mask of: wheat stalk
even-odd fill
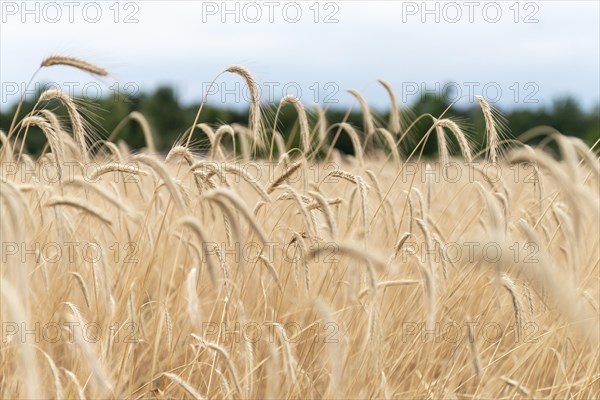
[[[436,119],[436,121],[434,124],[437,138],[439,159],[441,166],[444,167],[448,164],[449,156],[448,145],[443,127],[438,124]]]
[[[255,79],[246,68],[238,65],[234,65],[226,69],[226,71],[241,76],[245,81],[250,93],[250,111],[249,128],[253,136],[253,142],[256,147],[260,149],[264,148],[265,144],[264,134],[262,124],[260,105],[260,101],[258,93],[258,86]]]
[[[183,199],[182,194],[168,172],[160,162],[150,156],[142,154],[140,154],[133,157],[133,160],[147,165],[159,175],[163,181],[176,205],[180,210],[185,210],[185,203]]]
[[[198,221],[195,218],[187,216],[178,221],[178,224],[183,225],[189,228],[195,234],[202,244],[207,243],[208,241],[203,229]],[[210,278],[213,284],[216,284],[216,268],[211,258],[207,256],[206,260]]]
[[[479,376],[481,373],[481,362],[477,350],[475,342],[475,338],[472,320],[467,316],[466,320],[467,324],[467,343],[472,356],[473,368],[476,376]]]
[[[450,119],[445,118],[443,119],[437,119],[435,123],[436,123],[437,127],[443,128],[447,128],[456,138],[460,148],[462,155],[464,159],[467,163],[471,163],[473,158],[471,146],[467,136],[460,127],[457,123]]]
[[[259,258],[264,264],[267,268],[267,269],[275,281],[280,291],[283,293],[283,288],[280,280],[276,270],[274,266],[270,260],[263,254],[262,253],[259,257]]]
[[[333,149],[339,135],[339,132],[344,131],[347,133],[351,140],[353,146],[354,156],[358,161],[360,166],[364,166],[364,158],[363,147],[360,141],[358,134],[352,126],[349,123],[343,122],[332,125],[329,129],[334,129],[332,128],[338,127],[339,129],[338,133],[330,145],[330,149]]]
[[[49,145],[56,159],[56,164],[59,180],[62,180],[62,167],[65,162],[64,149],[63,144],[57,130],[45,119],[39,116],[33,115],[24,118],[21,122],[22,126],[26,127],[33,126],[38,126],[47,138]]]
[[[377,80],[385,89],[388,94],[390,100],[389,125],[389,129],[393,134],[397,134],[401,131],[400,116],[400,112],[398,106],[396,97],[392,88],[390,84],[386,81],[382,79]]]
[[[297,162],[291,166],[286,169],[285,172],[278,177],[274,181],[266,190],[266,192],[270,194],[285,181],[292,175],[302,166],[302,162]]]
[[[40,95],[38,102],[45,101],[49,101],[55,99],[59,100],[66,108],[72,123],[74,139],[79,146],[81,156],[84,162],[88,161],[88,156],[86,140],[85,123],[72,99],[61,91],[57,89],[48,89]]]
[[[156,153],[156,148],[153,135],[152,130],[148,121],[144,115],[137,111],[133,111],[124,118],[119,123],[115,128],[110,135],[107,140],[109,142],[113,141],[126,124],[128,121],[132,120],[137,122],[141,128],[145,141],[148,151],[152,153]]]
[[[292,104],[297,113],[299,122],[302,145],[304,154],[309,154],[311,147],[311,143],[310,132],[307,115],[303,105],[297,98],[291,95],[287,95],[280,101],[280,107],[286,104]]]
[[[520,336],[522,328],[522,322],[521,303],[518,296],[517,292],[517,288],[515,284],[509,276],[503,273],[500,278],[502,284],[510,294],[511,296],[514,312],[515,324],[515,328],[516,340],[519,341]]]
[[[83,389],[76,375],[71,371],[63,368],[63,370],[65,373],[73,383],[77,390],[78,399],[81,400],[86,400],[86,397]]]
[[[233,378],[238,394],[242,396],[242,391],[240,385],[239,376],[235,367],[228,352],[221,346],[219,344],[207,341],[203,338],[195,334],[190,335],[205,347],[214,351],[218,354],[225,360],[229,370]]]
[[[173,382],[182,388],[188,395],[197,400],[203,400],[204,398],[193,388],[191,384],[186,381],[179,376],[174,374],[165,372],[165,373],[161,374],[166,377]]]
[[[308,193],[314,198],[321,209],[325,215],[327,224],[331,237],[336,242],[338,238],[338,229],[336,221],[332,211],[328,203],[323,196],[319,193],[315,191],[309,191]]]
[[[355,89],[348,89],[348,91],[358,102],[360,106],[364,123],[364,130],[366,135],[364,143],[364,147],[367,148],[370,146],[371,137],[375,134],[375,124],[369,107],[366,101],[362,95]]]
[[[67,206],[78,209],[92,216],[107,225],[112,225],[112,221],[108,218],[103,216],[103,212],[89,205],[85,205],[80,203],[76,200],[70,198],[62,197],[53,197],[46,202],[45,206],[51,207],[58,206]]]

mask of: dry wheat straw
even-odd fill
[[[507,197],[504,193],[498,192],[496,192],[495,195],[501,202],[503,207],[505,225],[504,223],[505,233],[506,234],[508,234],[508,230],[509,224],[511,218],[509,202]]]
[[[367,330],[367,335],[365,339],[365,351],[370,352],[367,354],[371,355],[375,352],[375,357],[379,358],[379,354],[380,354],[378,350],[372,350],[379,348],[379,338],[375,334],[377,322],[377,301],[376,296],[377,292],[376,287],[373,283],[372,285],[373,289],[370,288],[373,294],[371,299],[371,303],[369,308]]]
[[[71,371],[63,368],[63,370],[65,373],[69,378],[75,387],[77,391],[77,395],[79,400],[85,400],[86,398],[84,391],[76,375]]]
[[[330,145],[330,149],[333,149],[336,141],[339,135],[339,132],[344,131],[347,133],[351,140],[353,146],[354,156],[358,161],[360,166],[364,166],[364,158],[363,147],[360,141],[358,134],[354,128],[348,123],[344,122],[332,125],[329,129],[339,127],[338,133]]]
[[[255,146],[253,136],[253,131],[239,124],[231,124],[231,126],[236,134],[236,136],[240,141],[241,152],[243,156],[243,160],[246,161],[250,160],[250,149],[248,145],[248,138],[253,139],[253,149],[255,150],[261,147],[256,145]],[[260,139],[264,142],[266,139]]]
[[[234,142],[236,133],[232,127],[228,125],[221,125],[217,130],[212,140],[210,158],[215,160],[218,152],[222,157],[223,153],[221,147],[221,141],[223,136],[226,135],[232,136],[231,137]]]
[[[578,328],[581,333],[587,336],[596,343],[600,342],[600,336],[595,328],[593,322],[598,317],[590,314],[577,305],[575,281],[566,277],[554,266],[541,241],[539,236],[532,227],[522,219],[519,223],[519,228],[526,236],[528,243],[532,243],[540,250],[536,254],[535,262],[530,262],[520,259],[515,263],[510,256],[504,254],[509,249],[503,249],[501,261],[505,269],[512,266],[518,271],[524,274],[531,283],[536,286],[538,293],[547,293],[547,296],[543,296],[542,300],[551,302],[558,311],[572,323],[579,321],[574,326]]]
[[[193,217],[189,216],[185,217],[178,221],[178,224],[183,225],[189,228],[197,237],[202,245],[208,242],[206,235],[204,233],[203,229],[197,219]],[[216,284],[216,268],[213,261],[211,257],[207,256],[206,259],[209,275],[211,280],[213,284]]]
[[[63,399],[63,394],[62,385],[60,379],[60,374],[58,369],[54,361],[49,354],[44,351],[40,349],[40,350],[44,355],[50,367],[52,374],[54,382],[56,399]]]
[[[3,150],[2,157],[4,157],[5,153],[8,158],[7,161],[10,162],[14,161],[13,160],[13,149],[11,145],[10,141],[8,137],[4,131],[0,129],[0,143],[2,144]]]
[[[365,246],[368,241],[369,236],[368,207],[368,193],[369,187],[360,176],[352,174],[342,170],[333,170],[325,176],[324,181],[330,177],[335,177],[342,178],[346,180],[355,184],[358,190],[359,194],[361,198],[361,204],[363,224],[363,231],[365,238]]]
[[[446,138],[444,128],[438,124],[436,119],[435,124],[435,129],[436,133],[438,148],[439,160],[442,167],[444,167],[448,164],[449,158],[448,144]]]
[[[274,266],[270,260],[263,254],[262,253],[259,257],[259,258],[264,264],[267,268],[267,269],[275,281],[281,293],[282,292],[283,294],[283,287],[280,280],[276,270]]]
[[[193,166],[194,162],[192,155],[187,147],[179,145],[177,145],[172,148],[167,155],[165,159],[165,162],[169,162],[174,156],[180,156],[186,161],[189,166]]]
[[[600,307],[596,299],[586,290],[585,289],[582,293],[582,295],[589,303],[597,314],[598,313],[600,312]]]
[[[52,151],[56,155],[59,165],[56,167],[61,168],[64,163],[65,158],[64,153],[64,146],[60,136],[61,128],[52,123],[47,117],[48,114],[55,115],[47,110],[43,110],[39,113],[45,117],[37,115],[29,115],[21,120],[21,125],[26,128],[32,126],[36,126],[40,128],[46,137]]]
[[[376,283],[376,287],[379,288],[386,288],[390,287],[403,286],[417,284],[421,283],[420,281],[416,280],[405,279],[403,280],[395,280],[381,281]],[[364,296],[369,292],[370,288],[366,288],[361,291],[358,296],[360,298]]]
[[[467,328],[467,341],[468,347],[471,353],[474,372],[477,377],[481,374],[481,362],[477,350],[475,342],[475,337],[472,320],[467,316],[466,320]]]
[[[505,223],[502,222],[503,214],[500,210],[498,203],[495,199],[479,182],[475,182],[476,186],[480,193],[487,207],[489,218],[490,223],[486,225],[491,235],[496,239],[501,240],[504,236],[499,233],[504,231]]]
[[[318,128],[319,146],[325,143],[327,136],[327,121],[325,112],[318,104],[314,104],[313,107],[318,117],[318,122],[317,120]]]
[[[263,244],[267,242],[266,236],[254,217],[247,207],[239,197],[234,193],[229,190],[220,189],[216,189],[205,195],[205,198],[211,200],[216,201],[220,201],[221,198],[226,198],[234,207],[237,210],[244,216],[250,225],[256,233]]]
[[[255,355],[253,344],[251,340],[243,340],[244,356],[245,365],[246,369],[246,374],[243,380],[246,382],[244,395],[248,398],[252,398],[253,380],[253,375],[255,363],[254,361]],[[238,315],[238,319],[242,326],[247,326],[247,320],[243,302],[239,301],[237,304]]]
[[[574,137],[569,137],[568,140],[570,140],[575,150],[583,160],[585,160],[588,165],[592,170],[596,178],[596,182],[600,182],[600,164],[598,158],[594,155],[593,151],[588,148],[580,138]]]
[[[333,393],[339,393],[341,386],[343,375],[343,352],[342,347],[339,341],[327,341],[328,353],[328,358],[331,371],[330,392]],[[335,317],[335,313],[331,306],[321,299],[316,299],[314,305],[317,311],[325,322],[325,326],[332,325],[336,327],[340,327],[339,323]]]
[[[197,340],[201,344],[207,348],[213,350],[222,357],[225,361],[234,381],[238,395],[242,395],[242,391],[240,386],[240,382],[238,378],[238,374],[229,354],[229,352],[220,345],[216,343],[210,342],[206,340],[202,337],[195,334],[190,335]]]
[[[127,214],[133,214],[133,210],[129,209],[120,199],[116,197],[108,190],[99,185],[93,183],[83,178],[79,177],[74,177],[74,178],[65,182],[65,187],[74,186],[81,188],[85,190],[89,190],[102,198],[119,210],[124,212]]]
[[[123,158],[118,146],[113,143],[106,141],[101,141],[101,143],[105,145],[116,159],[119,163]]]
[[[90,308],[89,293],[86,285],[84,281],[82,276],[78,273],[73,271],[69,272],[74,276],[78,283],[82,292],[85,301],[88,308],[89,310]]]
[[[277,147],[277,151],[278,151],[280,159],[286,163],[290,160],[288,154],[286,150],[286,146],[284,140],[284,139],[281,133],[277,131],[273,131],[273,139]],[[287,166],[287,163],[283,165]],[[271,155],[271,150],[270,153]]]
[[[202,400],[205,398],[199,394],[192,386],[192,385],[179,376],[174,374],[165,372],[165,373],[161,374],[166,377],[179,386],[185,391],[188,395],[197,400]]]
[[[153,135],[152,130],[148,121],[144,115],[137,111],[133,111],[120,121],[110,135],[107,140],[111,143],[117,135],[121,131],[128,121],[132,120],[137,122],[140,126],[146,143],[147,149],[150,153],[156,153],[156,148]]]
[[[292,234],[292,238],[288,244],[287,248],[289,248],[292,244],[296,243],[297,245],[295,249],[297,251],[299,250],[300,255],[299,260],[303,265],[305,272],[305,287],[308,292],[310,284],[310,280],[308,268],[308,264],[306,259],[306,255],[308,251],[304,242],[303,237],[304,236],[293,230]],[[294,269],[294,280],[297,288],[299,284],[299,264],[298,260],[293,259]],[[297,254],[296,252],[294,256]]]
[[[79,349],[81,349],[83,354],[83,358],[90,368],[93,386],[97,395],[104,397],[111,393],[113,386],[101,364],[100,360],[93,348],[92,343],[85,339],[85,335],[82,330],[87,326],[78,309],[72,303],[67,303],[73,313],[65,315],[68,322],[74,324],[73,327],[75,332],[74,337]]]
[[[198,284],[198,269],[194,266],[189,272],[186,279],[186,291],[188,299],[188,305],[187,309],[189,318],[191,322],[195,325],[198,320],[199,315],[198,298],[196,288]]]
[[[335,246],[336,255],[346,255],[352,258],[359,258],[366,262],[370,269],[373,271],[372,266],[376,267],[378,271],[382,272],[385,270],[387,263],[381,256],[375,253],[369,253],[359,249],[361,248],[355,244],[347,243],[336,243]],[[325,252],[330,251],[330,248],[323,246],[317,246],[311,249],[307,256],[307,260],[318,256]],[[375,276],[374,271],[371,275]]]
[[[270,202],[271,200],[267,193],[262,187],[260,187],[255,177],[250,176],[247,168],[244,168],[238,164],[223,163],[221,165],[224,171],[231,173],[233,173],[242,178],[262,197],[265,202]]]
[[[297,362],[292,354],[291,348],[289,343],[290,341],[285,333],[283,325],[277,323],[276,327],[284,350],[285,357],[287,362],[285,364],[287,369],[288,375],[291,379],[292,386],[296,384],[297,378],[296,370],[297,366]]]
[[[418,188],[414,187],[411,187],[411,191],[417,196],[417,199],[419,203],[420,209],[420,213],[421,219],[425,220],[424,221],[428,219],[428,214],[427,203],[424,201],[423,196],[421,192]]]
[[[0,299],[3,299],[10,321],[21,326],[25,326],[30,323],[29,308],[26,302],[21,301],[22,294],[28,293],[22,291],[23,287],[20,287],[21,293],[16,290],[15,287],[4,279],[0,280],[1,291],[0,292]],[[33,399],[42,398],[40,391],[39,379],[39,375],[32,344],[22,341],[19,347],[19,362],[25,376],[25,382],[22,383],[26,389],[27,397]]]
[[[336,221],[332,211],[328,203],[323,196],[319,193],[315,191],[309,191],[308,193],[314,198],[325,215],[327,224],[331,237],[334,241],[338,241],[338,229]]]
[[[24,117],[21,123],[23,127],[37,126],[42,130],[55,157],[59,180],[62,179],[62,167],[65,162],[65,160],[63,144],[57,130],[45,119],[36,115]]]
[[[326,201],[328,206],[339,205],[343,203],[343,199],[339,197],[337,197],[337,198],[324,200]],[[317,201],[313,201],[307,205],[307,210],[313,210],[317,209],[321,210],[321,206]],[[322,194],[319,191],[315,190],[315,194],[316,193]],[[316,185],[313,181],[312,184],[316,186]]]
[[[163,319],[164,323],[164,328],[166,331],[166,343],[167,351],[170,352],[171,348],[173,333],[173,327],[172,318],[166,306],[164,306],[164,315]],[[157,338],[159,337],[158,335]]]
[[[522,328],[522,317],[521,308],[522,308],[517,291],[517,287],[510,277],[504,273],[502,273],[500,279],[502,284],[510,294],[511,296],[513,306],[515,322],[515,330],[516,340],[519,341]]]
[[[118,172],[131,174],[144,176],[148,174],[145,171],[141,170],[137,167],[131,165],[119,163],[109,163],[100,166],[89,173],[89,178],[93,181],[97,180],[101,176],[107,173],[112,172]]]
[[[227,380],[222,371],[220,371],[217,367],[213,370],[219,375],[220,379],[220,385],[221,393],[223,393],[225,399],[231,399],[231,392],[232,394],[231,388]]]
[[[77,148],[77,144],[73,140],[64,130],[56,114],[51,111],[46,109],[41,109],[38,113],[49,122],[53,129],[58,136],[57,144],[61,146],[60,150],[63,154],[65,153],[64,148],[65,145],[71,148],[72,150]]]
[[[140,154],[133,157],[133,160],[147,165],[159,175],[163,181],[176,205],[181,211],[185,210],[185,202],[180,191],[168,172],[165,168],[163,164],[151,156]]]
[[[288,185],[279,185],[283,188],[287,190],[287,191],[282,198],[289,198],[294,200],[302,216],[303,222],[307,233],[309,238],[313,241],[315,240],[316,230],[315,224],[309,214],[309,212],[305,203],[310,202],[310,200],[306,198],[299,194],[295,189]]]
[[[380,188],[379,182],[374,172],[366,168],[365,172],[371,181],[375,190],[375,192],[378,198],[379,203],[379,207],[383,210],[384,223],[384,227],[387,235],[388,231],[388,217],[387,213],[386,204],[383,194]],[[391,210],[392,215],[391,220],[392,226],[395,226],[395,216],[393,212],[393,207]]]
[[[392,135],[387,129],[383,128],[377,128],[375,133],[379,133],[384,139],[392,154],[393,159],[396,166],[400,169],[401,163],[400,154],[399,154],[394,137]]]
[[[530,396],[530,391],[526,388],[522,386],[519,382],[513,379],[503,376],[499,377],[510,386],[516,388],[522,395],[526,396]]]
[[[388,262],[388,265],[391,265],[393,261],[394,261],[398,254],[401,250],[403,246],[410,236],[413,234],[409,232],[405,232],[400,238],[394,247],[394,249],[393,253]]]
[[[268,351],[269,355],[266,369],[267,371],[267,376],[266,399],[277,399],[279,398],[277,394],[280,388],[279,382],[280,382],[279,376],[280,372],[279,361],[279,354],[276,348],[274,341],[270,340],[268,342]]]
[[[431,331],[435,330],[436,304],[436,292],[435,277],[431,267],[427,268],[423,265],[418,256],[416,258],[418,267],[421,274],[424,280],[424,289],[427,308],[426,330]]]
[[[568,264],[571,270],[575,275],[580,266],[579,263],[579,259],[578,255],[580,252],[577,241],[570,238],[576,238],[576,232],[572,220],[569,215],[556,205],[554,205],[553,210],[558,218],[560,222],[560,226],[563,231],[565,242],[567,242],[571,250],[567,254]]]

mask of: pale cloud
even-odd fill
[[[282,12],[285,2],[239,2],[240,23],[233,22],[234,14],[223,14],[220,2],[180,1],[137,1],[127,8],[122,1],[117,16],[111,2],[101,3],[102,17],[96,24],[85,21],[81,14],[75,13],[73,24],[64,18],[54,24],[42,19],[37,24],[29,14],[21,24],[22,10],[16,15],[7,15],[7,4],[19,2],[2,1],[3,22],[0,28],[0,70],[2,83],[27,81],[43,57],[55,53],[79,56],[110,68],[119,82],[136,82],[141,88],[150,90],[158,84],[166,82],[176,85],[183,99],[188,101],[199,98],[203,82],[209,81],[228,65],[242,63],[254,72],[260,81],[285,83],[294,82],[302,87],[306,102],[323,100],[326,85],[332,82],[337,85],[340,103],[347,104],[351,99],[342,92],[349,87],[364,88],[370,96],[369,101],[378,106],[384,106],[386,101],[374,83],[377,78],[386,78],[400,91],[414,84],[435,86],[450,80],[462,85],[466,82],[479,82],[480,89],[486,84],[497,83],[504,92],[498,104],[508,107],[523,105],[522,93],[515,102],[514,83],[521,92],[527,83],[534,82],[538,87],[537,95],[542,103],[559,94],[569,93],[579,98],[587,107],[597,103],[599,94],[600,5],[594,1],[543,1],[518,3],[518,16],[513,2],[498,2],[502,13],[497,23],[491,23],[494,2],[428,2],[426,7],[434,12],[426,13],[422,7],[423,2],[361,1],[320,2],[318,16],[313,2],[298,2],[303,16],[298,23],[290,23]],[[76,80],[89,81],[90,77],[63,68],[40,73],[39,78],[53,81]],[[244,22],[244,17],[253,17],[256,3],[263,14],[258,23]],[[128,24],[122,21],[133,11],[139,22]],[[268,21],[268,4],[276,4],[272,23]],[[458,22],[450,23],[456,9],[462,13]],[[468,20],[469,4],[475,4],[472,21]],[[322,23],[327,16],[337,19],[337,23]],[[523,23],[528,15],[538,23]],[[65,13],[64,2],[55,2]],[[110,86],[115,81],[104,81],[103,85]],[[49,2],[39,2],[41,9]],[[78,2],[82,8],[88,2]],[[436,12],[441,22],[435,22]]]

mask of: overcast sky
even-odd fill
[[[53,54],[81,57],[110,70],[112,76],[98,80],[87,74],[64,67],[46,68],[37,75],[38,82],[56,82],[66,91],[85,87],[87,96],[93,98],[99,92],[106,95],[119,88],[126,91],[151,90],[162,84],[174,85],[180,99],[186,102],[200,99],[210,81],[231,64],[240,64],[248,68],[260,83],[263,101],[276,100],[287,93],[297,95],[305,104],[348,105],[352,99],[345,89],[357,88],[374,107],[386,108],[387,96],[376,80],[383,78],[393,86],[401,102],[411,104],[425,89],[441,96],[444,85],[452,88],[451,97],[462,94],[461,104],[468,105],[477,93],[504,109],[548,103],[555,97],[568,94],[575,96],[587,109],[598,103],[600,88],[600,7],[598,1],[508,1],[504,2],[470,1],[443,2],[379,1],[226,2],[178,1],[90,2],[80,1],[35,2],[1,1],[0,54],[1,105],[12,104],[43,58]],[[237,77],[226,74],[218,79],[208,103],[246,104],[247,95]]]

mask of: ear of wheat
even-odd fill
[[[55,55],[48,57],[41,62],[41,67],[47,67],[59,65],[68,66],[76,68],[81,70],[86,71],[99,76],[108,76],[108,71],[103,68],[99,67],[81,59],[73,57]]]

